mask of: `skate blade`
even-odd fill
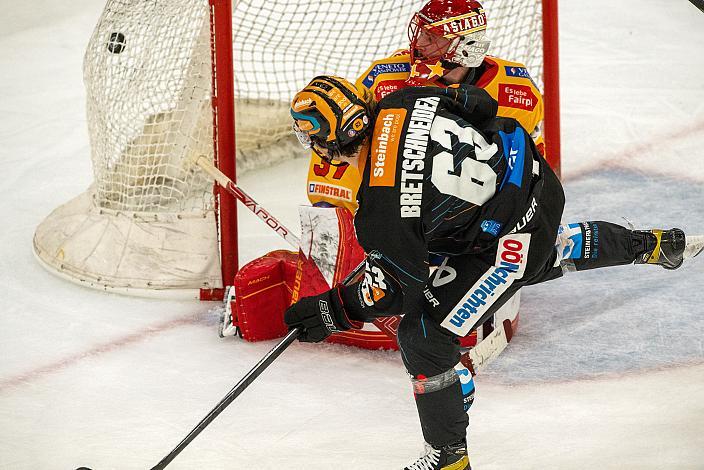
[[[704,251],[704,235],[700,235],[696,236],[686,236],[686,245],[685,249],[683,253],[683,259],[690,259],[696,257]]]

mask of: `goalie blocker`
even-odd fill
[[[298,254],[285,250],[273,251],[244,265],[236,275],[233,288],[229,289],[220,335],[229,336],[237,334],[247,341],[258,341],[272,339],[284,336],[288,330],[283,320],[284,312],[288,306],[302,298],[319,294],[336,285],[362,261],[365,255],[354,234],[352,214],[347,209],[301,206],[299,209],[302,229],[301,244]],[[365,323],[361,329],[353,329],[332,335],[325,341],[370,349],[398,349],[396,341],[396,329],[401,317],[381,318],[373,323]],[[485,324],[460,340],[463,347],[472,347],[492,332],[494,324],[499,325],[506,320],[511,321],[513,331],[517,329],[519,300],[518,294],[508,302]],[[439,265],[438,270],[443,271],[443,265]]]

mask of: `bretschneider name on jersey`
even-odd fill
[[[423,187],[423,171],[425,167],[425,159],[429,138],[431,126],[434,119],[436,110],[440,101],[440,97],[427,97],[416,99],[405,137],[403,153],[400,192],[400,214],[402,218],[420,217]]]

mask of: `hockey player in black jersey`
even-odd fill
[[[493,313],[521,287],[561,277],[565,270],[580,270],[628,264],[656,264],[672,270],[680,266],[684,258],[698,255],[704,246],[702,237],[686,237],[680,229],[636,231],[611,223],[596,221],[560,225],[565,200],[561,183],[539,153],[527,132],[513,119],[496,117],[497,103],[483,90],[474,87],[434,88],[407,88],[386,96],[373,111],[360,92],[343,78],[318,76],[296,95],[291,106],[294,128],[302,144],[327,160],[357,162],[363,175],[354,222],[358,240],[368,254],[364,279],[349,286],[338,286],[320,295],[301,299],[286,311],[285,320],[290,327],[302,327],[301,341],[317,342],[336,332],[357,328],[377,317],[404,314],[397,333],[403,361],[411,377],[427,453],[405,469],[469,470],[466,439],[467,413],[474,399],[474,384],[470,372],[460,362],[459,336],[464,336]],[[432,253],[444,256],[444,262],[431,274],[428,259]]]

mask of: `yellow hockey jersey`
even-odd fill
[[[544,154],[544,146],[540,130],[544,112],[542,95],[533,81],[524,65],[493,57],[487,56],[481,66],[475,69],[466,83],[485,89],[499,104],[498,116],[515,118],[533,137],[539,150]],[[410,57],[407,51],[400,51],[391,56],[374,62],[357,80],[356,86],[366,93],[372,93],[376,103],[387,95],[399,89],[411,86],[447,86],[436,78],[443,75],[440,63],[429,67],[423,75],[410,62]],[[354,213],[357,207],[356,196],[361,180],[360,171],[349,165],[335,166],[325,162],[313,152],[310,163],[307,188],[308,198],[313,205],[345,207]]]

